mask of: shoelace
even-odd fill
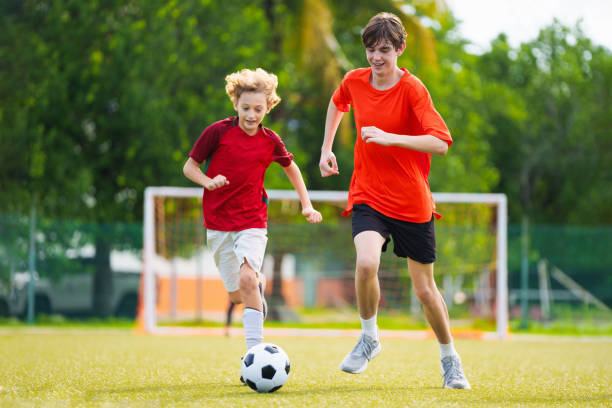
[[[456,362],[454,358],[450,358],[442,362],[444,371],[444,378],[447,379],[446,384],[456,379],[461,380],[463,379],[463,375],[460,369],[459,364],[455,364]]]
[[[351,353],[352,355],[359,356],[363,355],[365,357],[369,360],[372,352],[373,346],[373,342],[369,343],[365,341],[365,337],[366,336],[362,335],[359,340],[357,344],[354,348]],[[360,349],[360,345],[362,345],[362,349],[360,353],[359,351]]]

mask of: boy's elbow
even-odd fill
[[[183,174],[187,177],[189,178],[189,174],[190,175],[195,163],[193,162],[191,158],[189,158],[185,163],[183,167]]]
[[[441,140],[440,140],[438,152],[437,153],[442,156],[444,156],[447,154],[448,150],[448,145],[445,141]]]

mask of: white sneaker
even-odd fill
[[[443,388],[462,389],[471,389],[470,385],[463,371],[460,359],[458,355],[454,355],[446,357],[441,360],[441,367],[443,378]]]
[[[343,360],[340,365],[340,369],[346,372],[354,374],[358,374],[362,372],[367,368],[368,362],[378,355],[382,349],[379,341],[363,334],[360,337],[358,342],[354,348]]]

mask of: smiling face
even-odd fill
[[[403,52],[405,48],[405,42],[399,49],[395,49],[392,43],[387,40],[382,40],[372,46],[366,48],[366,57],[369,63],[372,68],[372,72],[375,76],[382,77],[393,75],[397,69],[397,59]]]
[[[265,93],[261,92],[243,92],[234,105],[234,107],[238,113],[240,128],[248,134],[253,135],[257,133],[260,124],[265,116],[269,111]]]

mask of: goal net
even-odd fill
[[[268,190],[268,244],[263,269],[267,277],[266,297],[273,313],[279,304],[295,318],[304,321],[316,311],[320,325],[328,321],[338,323],[338,316],[358,320],[358,313],[346,313],[347,309],[356,309],[354,282],[355,251],[351,236],[351,218],[340,216],[347,199],[347,191],[309,191],[312,204],[323,214],[323,224],[308,224],[301,214],[297,193],[292,190]],[[146,331],[154,333],[201,323],[224,320],[229,300],[206,242],[206,235],[202,217],[202,188],[150,187],[145,190],[144,217],[144,262],[141,317]],[[435,278],[447,304],[453,330],[478,330],[483,336],[505,338],[508,329],[507,264],[507,207],[504,194],[434,193],[437,211],[444,216],[436,222],[437,260],[435,264]],[[426,327],[423,311],[413,292],[406,260],[394,256],[391,243],[382,257],[379,273],[381,296],[379,315],[407,317],[418,327]]]

